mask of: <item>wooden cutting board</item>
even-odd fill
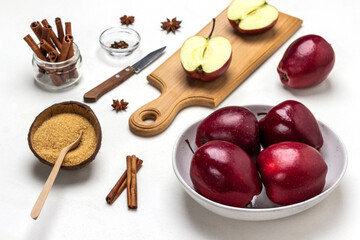
[[[221,35],[226,37],[231,43],[233,52],[231,65],[225,74],[219,78],[211,82],[203,82],[188,78],[182,68],[179,55],[180,49],[177,51],[147,77],[147,80],[161,91],[160,97],[146,104],[134,112],[129,119],[129,125],[132,132],[141,136],[154,136],[164,131],[170,124],[179,111],[184,108],[193,105],[202,105],[214,108],[235,89],[256,69],[269,57],[289,38],[298,30],[302,23],[302,20],[280,12],[278,20],[274,27],[270,30],[264,33],[256,35],[244,35],[236,32],[230,25],[227,19],[227,14],[226,9],[216,17],[216,24],[213,36]],[[210,22],[196,35],[201,35],[207,37],[211,30],[212,22]]]

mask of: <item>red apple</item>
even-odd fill
[[[314,86],[320,83],[326,79],[333,68],[335,61],[335,54],[333,49],[329,43],[323,38],[317,35],[306,35],[294,41],[286,50],[279,64],[277,69],[281,82],[285,85],[291,88],[306,88]]]
[[[215,18],[213,21],[213,27],[210,34],[208,38],[201,36],[192,36],[186,40],[181,48],[180,53],[180,58],[182,66],[186,73],[187,73],[188,77],[206,82],[214,80],[218,78],[225,73],[230,65],[232,57],[232,48],[230,43],[228,39],[222,36],[211,37],[214,29],[215,23]]]
[[[212,113],[201,122],[198,127],[196,133],[196,144],[199,148],[203,144],[211,140],[222,140],[227,141],[239,146],[244,150],[252,157],[256,157],[260,150],[259,129],[259,124],[254,114],[246,108],[237,106],[230,106],[228,107],[224,107],[217,110]]]
[[[233,27],[240,32],[246,34],[256,34],[264,32],[272,28],[276,24],[279,14],[278,10],[274,6],[267,4],[265,0],[234,0],[228,8],[227,13],[227,17],[232,27]]]
[[[324,187],[327,170],[327,166],[319,151],[309,145],[297,142],[280,142],[272,145],[264,149],[258,156],[257,163],[266,191],[266,193],[270,200],[277,204],[288,205],[301,202],[311,198],[321,193]]]
[[[213,201],[226,205],[236,207],[244,207],[251,201],[254,196],[260,194],[262,188],[262,184],[255,164],[246,152],[236,145],[229,142],[217,140],[213,140],[203,145],[197,149],[192,158],[190,170],[190,177],[196,191],[203,196]]]
[[[260,135],[260,141],[264,148],[274,143],[286,141],[295,141],[307,144],[319,150],[323,144],[323,137],[316,119],[310,110],[306,106],[299,102],[292,100],[287,100],[271,108],[267,115],[259,121]]]

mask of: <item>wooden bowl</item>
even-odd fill
[[[48,165],[53,166],[54,164],[45,159],[38,154],[35,150],[33,144],[34,134],[41,125],[48,119],[58,114],[65,113],[74,113],[79,115],[87,119],[94,128],[97,140],[96,147],[94,151],[91,156],[85,159],[78,164],[74,165],[61,166],[62,169],[66,169],[70,170],[79,169],[84,167],[94,160],[100,148],[101,144],[102,136],[101,127],[99,122],[96,116],[89,106],[79,102],[71,101],[64,102],[58,103],[47,108],[43,111],[36,117],[29,130],[28,137],[28,143],[31,150],[36,157],[43,163]]]

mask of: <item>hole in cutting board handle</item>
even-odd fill
[[[141,120],[144,122],[148,123],[152,123],[156,121],[159,116],[159,115],[156,111],[152,110],[147,110],[141,113]]]
[[[155,122],[155,119],[154,119],[148,118],[150,119],[143,119],[143,122],[147,123],[151,123]]]

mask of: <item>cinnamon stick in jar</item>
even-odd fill
[[[39,41],[41,40],[42,32],[42,28],[41,24],[37,21],[35,21],[30,24],[30,28],[32,29]]]
[[[48,29],[47,38],[41,38],[44,39],[49,43],[52,44],[52,43],[53,42],[58,50],[61,51],[61,43],[54,32],[51,26],[45,18],[44,20],[43,18],[42,23],[44,27],[44,28]],[[52,41],[51,43],[50,38]]]
[[[72,39],[71,43],[70,48],[68,52],[68,54],[66,58],[67,59],[69,59],[73,57],[74,56],[73,41]]]
[[[45,26],[42,28],[42,33],[40,41],[43,40],[45,40],[50,43],[51,42],[50,33],[50,28]]]
[[[62,24],[61,18],[57,17],[56,19],[55,17],[55,22],[57,30],[58,36],[58,40],[62,43],[64,36],[64,32]]]
[[[45,40],[41,40],[40,43],[40,47],[44,49],[47,53],[53,52],[54,53],[58,56],[59,55],[54,47],[49,43]]]
[[[76,79],[78,76],[78,72],[76,66],[76,64],[74,64],[70,66],[69,71],[69,77],[72,78]]]
[[[62,73],[59,73],[55,71],[50,71],[52,72],[47,71],[47,72],[49,76],[49,77],[55,86],[60,86],[65,83],[64,82],[62,75],[60,74]]]
[[[43,18],[42,23],[45,29],[46,28],[50,30],[48,30],[49,32],[49,37],[47,38],[51,38],[49,39],[45,39],[50,43],[52,42],[48,41],[51,39],[59,51],[61,50],[61,43],[54,32],[51,26],[45,18],[44,20]]]
[[[69,58],[67,58],[71,47],[73,42],[73,38],[72,35],[65,35],[63,40],[62,49],[59,56],[58,61],[58,62],[65,61],[65,60]]]
[[[72,35],[72,31],[71,22],[65,22],[65,34],[67,34]]]
[[[52,51],[48,53],[48,57],[50,62],[56,62],[56,61],[58,57],[58,53],[55,51],[56,52]]]
[[[47,20],[48,19],[43,19],[41,22],[43,25],[45,27],[50,25]]]
[[[46,72],[47,72],[49,77],[55,86],[60,86],[66,82],[67,74],[64,74],[64,71],[59,71],[47,69]],[[55,49],[55,48],[46,41],[45,40],[41,40],[40,42],[40,46],[47,51],[49,60],[51,62],[57,62],[55,61],[59,58],[59,54]]]
[[[65,22],[65,33],[66,35],[70,35],[73,36],[72,33],[72,27],[71,22]],[[68,55],[66,59],[68,59],[74,56],[73,44],[71,43],[70,49],[69,50]]]
[[[25,36],[24,39],[33,51],[37,57],[44,61],[47,61],[46,57],[45,57],[40,49],[36,43],[30,35],[29,34]]]
[[[54,32],[51,26],[47,27],[50,29],[50,37],[53,42],[58,50],[61,51],[62,45],[61,43]]]

